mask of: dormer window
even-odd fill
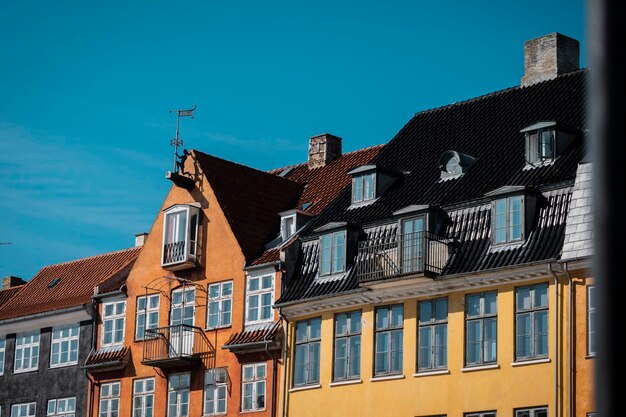
[[[463,174],[468,171],[470,167],[474,164],[475,158],[455,151],[449,150],[442,154],[439,161],[439,166],[441,173],[441,179],[445,180],[459,177]]]
[[[320,250],[319,275],[322,276],[335,274],[345,271],[346,247],[346,231],[344,230],[334,232],[322,235],[320,239]]]
[[[290,237],[295,234],[296,228],[296,214],[289,216],[285,216],[281,218],[281,236],[283,241],[287,240]]]
[[[497,199],[493,203],[492,211],[493,219],[493,244],[501,244],[515,242],[523,240],[524,236],[523,232],[524,228],[523,220],[524,216],[524,197],[519,195]]]
[[[196,266],[197,257],[197,244],[199,221],[200,209],[196,205],[186,204],[182,204],[173,206],[165,210],[163,236],[162,266],[166,269],[173,270],[178,270]]]
[[[366,202],[372,200],[376,197],[375,192],[376,176],[376,172],[370,172],[365,174],[354,176],[352,180],[352,203],[357,203]]]
[[[551,163],[563,153],[575,137],[574,131],[559,125],[554,121],[543,121],[531,125],[519,131],[525,134],[525,156],[527,164],[526,168],[531,168],[535,166],[540,166]]]

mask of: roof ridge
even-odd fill
[[[234,165],[242,167],[249,170],[267,175],[267,178],[279,178],[282,180],[287,181],[291,183],[297,184],[298,183],[287,178],[281,177],[271,174],[267,171],[265,171],[240,163],[229,160],[210,154],[201,151],[196,149],[192,149],[191,151],[201,154],[204,156],[212,158]]]
[[[484,94],[478,96],[437,107],[430,108],[419,111],[414,114],[415,117],[438,111],[442,111],[451,108],[464,105],[503,94],[518,90],[533,88],[540,85],[551,82],[557,79],[560,79],[572,76],[576,74],[588,72],[588,68],[581,68],[581,69],[558,75],[557,77],[526,86],[519,85],[505,88]]]
[[[138,246],[134,246],[136,247],[132,247],[104,253],[85,257],[72,260],[68,261],[61,262],[43,266],[40,271],[44,269],[49,268],[54,266],[65,265],[78,262],[92,259],[120,253],[127,251],[138,250],[142,248]]]
[[[343,153],[337,158],[349,155],[359,152],[367,151],[372,149],[380,147],[384,147],[387,143],[383,143],[374,145],[363,148],[357,149],[349,152]],[[307,164],[307,162],[298,163],[281,167],[271,169],[266,172],[270,173],[277,172],[281,172],[286,169],[299,167]]]

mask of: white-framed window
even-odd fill
[[[364,173],[366,174],[357,175],[352,178],[352,204],[357,203],[366,202],[372,200],[376,197],[376,172],[375,172]]]
[[[227,391],[228,385],[226,369],[222,368],[218,368],[205,371],[204,396],[204,406],[203,411],[204,415],[214,415],[225,414],[227,409]]]
[[[227,327],[231,325],[232,317],[232,300],[233,280],[219,283],[209,284],[208,289],[207,327],[209,329],[223,327]]]
[[[102,335],[101,346],[108,346],[123,344],[124,340],[125,316],[125,308],[126,304],[125,300],[118,301],[104,302],[102,308]]]
[[[189,417],[189,405],[190,383],[190,373],[181,373],[179,374],[173,374],[168,377],[168,404],[167,417]]]
[[[59,367],[72,365],[76,365],[78,362],[78,352],[80,327],[78,323],[74,323],[74,324],[56,327],[52,327],[51,342],[50,367]]]
[[[13,404],[11,407],[11,417],[35,417],[36,413],[36,402],[31,402],[29,403]]]
[[[464,417],[496,417],[496,412],[494,411],[487,411],[485,412],[478,412],[464,413]]]
[[[518,195],[495,200],[492,204],[492,240],[493,244],[502,244],[521,241],[524,239],[524,196]]]
[[[548,417],[548,408],[546,407],[533,407],[535,408],[516,409],[515,412],[515,417]]]
[[[115,381],[117,382],[103,383],[100,388],[99,415],[99,417],[119,417],[120,385],[120,381]]]
[[[76,407],[76,397],[70,397],[66,398],[54,399],[48,400],[47,407],[47,416],[61,417],[75,417]]]
[[[329,275],[345,271],[346,231],[345,230],[326,234],[321,236],[320,241],[320,251],[319,274],[320,276]]]
[[[587,352],[589,356],[595,356],[597,351],[596,343],[597,341],[596,332],[596,295],[595,286],[588,286],[587,289]]]
[[[294,386],[310,385],[319,383],[320,363],[321,322],[321,318],[318,317],[296,322],[296,335],[294,367]]]
[[[160,298],[159,294],[150,294],[152,295],[137,297],[136,310],[135,340],[140,340],[144,339],[145,330],[158,328],[159,316],[159,308]]]
[[[191,205],[177,205],[166,209],[164,217],[162,266],[173,265],[188,262],[195,262],[197,253],[197,242],[199,223],[199,208]]]
[[[0,336],[0,376],[3,375],[4,371],[4,364],[5,352],[6,340],[5,336]]]
[[[34,332],[26,333],[20,333],[16,335],[15,349],[14,372],[16,373],[38,370],[38,368],[40,334],[39,330]]]
[[[296,214],[281,217],[281,237],[283,241],[287,240],[290,237],[296,232]]]
[[[515,290],[516,301],[515,306],[515,321],[516,333],[515,356],[516,360],[521,360],[545,357],[548,355],[548,283],[539,284],[521,287],[517,287]]]
[[[262,322],[273,321],[273,316],[272,305],[274,301],[274,273],[270,273],[264,275],[247,277],[246,306],[246,324],[250,324]]]
[[[375,313],[375,355],[374,372],[375,376],[382,376],[402,373],[403,363],[403,304],[396,304],[376,308]]]
[[[242,365],[242,411],[256,411],[265,409],[266,383],[266,363],[257,363],[257,364]]]
[[[425,216],[403,219],[401,222],[402,233],[401,242],[401,272],[404,273],[423,271],[424,267],[424,236]]]
[[[448,301],[446,298],[418,302],[418,371],[441,369],[447,369],[447,335],[448,313]]]
[[[467,366],[495,363],[497,359],[497,291],[473,294],[466,295],[466,349],[465,362]]]
[[[358,379],[360,375],[361,343],[361,310],[357,310],[351,312],[335,314],[335,333],[334,354],[333,381],[339,381],[353,379]]]
[[[154,413],[154,396],[155,378],[145,378],[143,379],[137,379],[133,381],[133,406],[132,417],[152,417]]]
[[[526,133],[526,158],[528,163],[531,164],[539,163],[545,161],[552,161],[555,157],[555,129],[553,125],[552,127],[539,129]]]

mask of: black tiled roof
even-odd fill
[[[507,89],[470,100],[416,114],[381,151],[371,163],[403,174],[375,203],[359,208],[349,209],[351,198],[349,187],[306,227],[310,231],[330,222],[345,222],[362,225],[365,235],[360,240],[373,238],[377,234],[398,232],[390,223],[394,211],[411,205],[428,204],[443,207],[450,221],[445,238],[458,240],[460,244],[450,257],[442,273],[443,277],[454,274],[485,270],[558,258],[563,244],[566,217],[577,167],[585,152],[582,135],[585,130],[585,89],[586,69],[530,86]],[[523,185],[541,190],[545,201],[538,209],[538,221],[521,246],[495,249],[490,245],[491,207],[484,194],[502,186]],[[296,274],[277,304],[326,296],[360,289],[353,267],[342,276],[325,281],[317,277],[318,244],[316,239],[306,241],[306,230],[299,262],[300,273]],[[542,120],[553,120],[579,131],[578,139],[550,165],[525,170],[525,141],[520,129]],[[474,165],[460,178],[440,182],[439,157],[449,149],[477,158]]]

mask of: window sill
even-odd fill
[[[340,386],[348,385],[361,384],[363,381],[360,379],[356,379],[354,380],[349,380],[333,382],[329,384],[329,387],[333,387]]]
[[[22,374],[36,372],[38,371],[38,368],[31,368],[33,369],[28,369],[18,370],[13,372],[14,375],[18,374]]]
[[[551,362],[550,358],[543,358],[539,359],[530,360],[522,361],[518,361],[511,363],[511,366],[516,367],[528,365],[538,364],[547,363]]]
[[[238,413],[240,414],[246,414],[257,413],[266,411],[266,409],[264,408],[260,409],[250,410],[243,410]],[[224,415],[227,413],[222,413],[218,415]]]
[[[498,369],[500,368],[499,364],[495,363],[497,364],[481,365],[473,366],[461,368],[462,373],[463,372],[467,372],[478,371],[483,370]]]
[[[78,360],[77,362],[62,364],[54,365],[50,365],[50,369],[66,368],[67,367],[74,366],[78,365]]]
[[[296,387],[290,389],[289,392],[295,392],[308,390],[321,388],[321,384],[317,384],[315,385],[300,386]]]
[[[227,325],[220,326],[205,328],[204,331],[207,332],[218,330],[228,329],[232,328],[232,324]]]
[[[423,371],[417,372],[413,374],[413,377],[421,377],[439,375],[446,375],[451,373],[448,369],[440,369],[442,370]]]
[[[394,375],[384,376],[374,377],[370,379],[370,382],[377,382],[381,381],[394,380],[403,379],[406,377],[402,374],[397,374],[399,375]]]
[[[596,358],[596,354],[589,354],[583,357],[586,359],[594,359]]]

